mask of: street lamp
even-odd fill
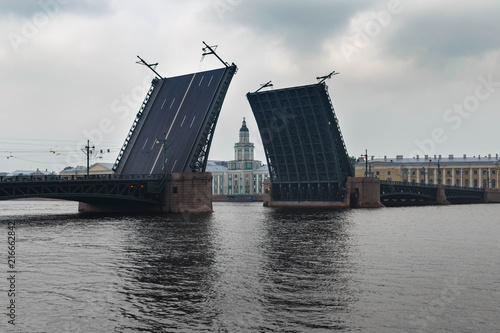
[[[85,146],[86,152],[85,152],[87,159],[87,178],[89,178],[89,161],[90,149],[95,149],[95,146],[90,147],[90,144],[88,139],[87,141],[87,145]]]
[[[169,146],[172,145],[173,142],[171,142],[167,147],[166,142],[166,135],[164,132],[163,137],[163,139],[158,139],[157,138],[156,143],[160,143],[161,141],[163,148],[163,173],[165,176],[166,172],[166,151]]]

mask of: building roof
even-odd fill
[[[6,176],[10,177],[12,176],[16,176],[25,175],[23,176],[30,175],[50,175],[51,173],[52,172],[45,171],[35,170],[37,171],[29,170],[16,170],[12,172],[7,174]]]
[[[100,165],[110,170],[112,170],[112,169],[114,165],[114,163],[96,163],[93,165]]]
[[[204,171],[209,172],[223,172],[227,171],[227,168],[223,166],[214,164],[210,165],[207,162],[206,170]]]
[[[427,158],[422,157],[416,158],[417,157],[411,158],[395,158],[391,157],[383,158],[369,159],[368,163],[388,163],[404,165],[405,164],[437,164],[438,162],[443,165],[462,164],[480,164],[495,163],[500,164],[500,160],[499,157],[492,156],[478,157],[475,156],[471,157],[466,156],[466,157],[461,156],[453,157],[436,157],[430,156]],[[367,162],[358,160],[356,166],[364,165]]]
[[[242,127],[240,128],[240,132],[243,131],[249,132],[247,131],[249,131],[246,125],[246,121],[244,116],[243,118]]]

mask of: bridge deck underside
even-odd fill
[[[154,81],[154,88],[147,97],[143,112],[139,113],[117,161],[115,171],[121,174],[164,174],[163,145],[165,139],[166,145],[166,160],[165,165],[166,173],[179,172],[204,171],[212,136],[228,86],[237,66],[230,67],[164,79]]]
[[[306,86],[246,94],[258,125],[265,152],[271,179],[271,191],[273,200],[340,200],[348,176],[352,176],[353,172],[333,108],[325,84],[316,84]]]

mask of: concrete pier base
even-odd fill
[[[487,203],[500,203],[500,190],[496,189],[486,188],[485,191],[485,195],[484,202]]]
[[[164,201],[162,205],[135,204],[123,205],[115,205],[95,203],[86,203],[80,202],[78,209],[80,213],[202,213],[213,212],[212,199],[212,191],[211,187],[212,181],[212,173],[171,173],[165,184]]]
[[[262,196],[263,204],[266,207],[281,207],[314,208],[323,208],[344,209],[350,207],[350,199],[348,195],[343,201],[273,201],[271,198],[271,191],[270,180],[268,179],[264,181],[265,192]]]
[[[380,179],[376,178],[358,177],[348,177],[347,183],[348,191],[350,199],[351,207],[356,208],[373,208],[384,207],[380,200]]]
[[[445,190],[445,186],[441,184],[440,184],[438,185],[437,186],[437,197],[436,204],[439,205],[451,205],[451,203],[447,200]]]

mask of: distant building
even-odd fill
[[[254,144],[249,141],[249,131],[246,125],[245,117],[243,119],[242,126],[239,132],[239,142],[235,143],[234,148],[234,159],[226,163],[221,161],[208,161],[207,165],[206,172],[211,172],[213,177],[212,188],[214,195],[243,195],[262,194],[265,190],[263,184],[265,179],[269,177],[267,166],[262,165],[262,161],[254,160]]]
[[[96,163],[89,167],[89,175],[97,175],[110,174],[114,174],[112,168],[114,164],[112,163]],[[87,168],[82,166],[77,166],[76,168],[66,169],[61,171],[60,174],[61,178],[84,178],[87,174]]]
[[[356,177],[364,177],[368,168],[368,176],[378,177],[382,180],[400,181],[404,182],[424,184],[442,184],[453,186],[479,188],[498,188],[500,168],[500,161],[498,154],[494,157],[490,155],[482,157],[480,156],[469,157],[465,155],[458,157],[451,155],[444,157],[440,155],[431,156],[427,155],[423,157],[418,155],[412,158],[405,158],[401,155],[398,155],[394,158],[385,158],[369,159],[367,164],[364,157],[359,158],[355,166],[355,173]]]
[[[38,178],[42,178],[51,174],[51,172],[47,171],[40,171],[38,168],[36,171],[30,170],[16,170],[5,175],[4,178],[21,177]]]

